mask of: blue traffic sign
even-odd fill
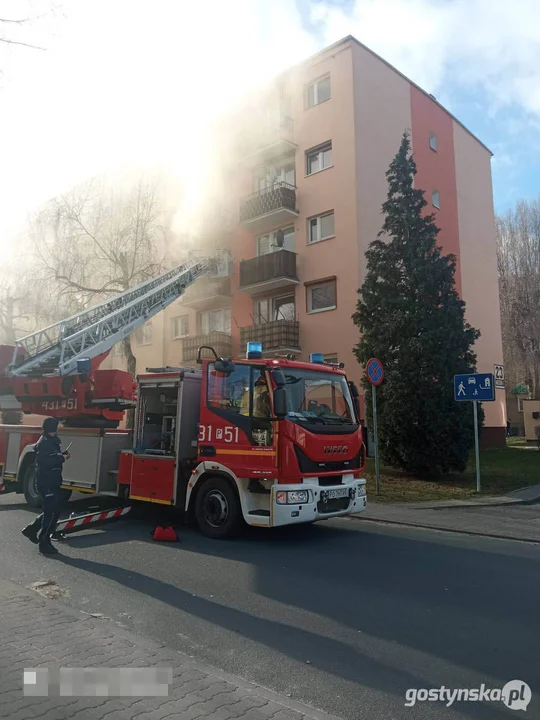
[[[376,387],[382,384],[384,377],[384,369],[381,361],[375,358],[371,358],[368,362],[366,366],[366,375],[368,380],[372,385]]]
[[[495,400],[495,387],[493,374],[480,374],[458,375],[454,376],[454,399],[457,401],[478,401],[483,402]]]

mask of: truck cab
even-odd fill
[[[341,367],[327,364],[316,356],[308,363],[282,358],[264,358],[259,343],[249,343],[247,357],[230,361],[215,356],[202,358],[200,370],[164,369],[139,376],[138,404],[133,450],[121,454],[118,481],[129,498],[174,505],[194,516],[201,530],[212,538],[234,535],[243,524],[266,527],[309,522],[363,511],[366,505],[366,482],[360,477],[364,468],[365,454],[355,394]]]

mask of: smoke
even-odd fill
[[[296,3],[291,0],[208,0],[198,3],[170,0],[64,0],[62,19],[46,39],[47,52],[25,51],[11,61],[9,81],[2,91],[4,113],[0,123],[3,137],[11,138],[0,168],[0,190],[5,208],[11,208],[2,222],[22,218],[23,211],[95,175],[131,165],[164,167],[177,178],[182,188],[178,201],[178,223],[184,231],[203,207],[209,191],[223,182],[219,166],[220,142],[214,131],[217,122],[248,89],[256,87],[316,50],[316,42],[303,26]]]

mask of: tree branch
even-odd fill
[[[10,39],[0,37],[0,42],[6,43],[6,44],[22,46],[33,49],[36,49],[42,51],[46,51],[46,48],[39,46],[27,43],[20,41],[8,40]]]

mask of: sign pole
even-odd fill
[[[378,443],[377,403],[376,398],[377,391],[377,387],[381,385],[384,379],[384,368],[382,362],[376,358],[371,358],[368,362],[365,369],[367,380],[371,384],[372,388],[373,422],[373,434],[375,454],[376,490],[376,494],[380,496],[379,450]]]
[[[375,454],[375,461],[376,483],[376,493],[378,497],[380,494],[380,486],[379,463],[378,433],[377,414],[377,404],[376,399],[377,389],[375,385],[372,386],[373,416],[374,444]]]
[[[478,403],[475,399],[473,402],[474,421],[475,443],[476,474],[476,490],[479,494],[481,491],[480,463],[479,454],[479,442],[478,419],[478,414],[477,407]]]

